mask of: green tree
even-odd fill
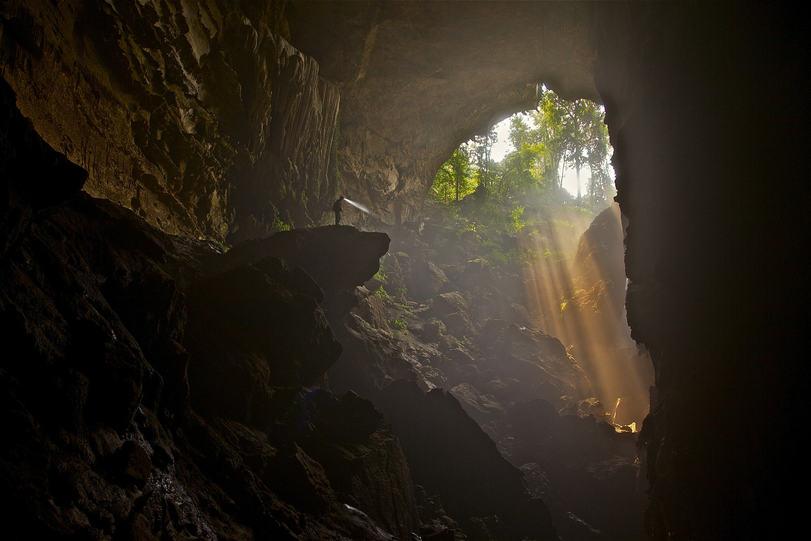
[[[432,193],[437,200],[446,203],[459,200],[470,193],[475,189],[475,180],[472,176],[470,160],[466,147],[462,146],[455,149],[447,161],[442,164],[436,174],[432,187]]]
[[[582,199],[580,175],[584,166],[588,166],[591,173],[589,184],[589,198],[592,199],[600,193],[605,194],[605,188],[610,185],[610,176],[608,176],[608,152],[609,146],[607,129],[604,123],[604,113],[601,107],[592,101],[581,99],[573,101],[563,100],[550,89],[543,93],[535,118],[539,140],[545,147],[547,160],[545,173],[561,187],[567,166],[574,167],[578,183],[578,200]]]
[[[612,185],[609,169],[609,141],[602,108],[588,100],[566,101],[550,90],[545,90],[535,111],[526,117],[517,115],[511,119],[509,136],[514,149],[498,164],[491,159],[492,147],[497,138],[493,126],[487,133],[475,136],[457,149],[438,171],[433,185],[434,197],[443,202],[458,201],[466,195],[478,189],[496,197],[518,196],[522,192],[534,186],[553,186],[561,190],[567,168],[574,168],[578,181],[578,202],[587,202],[593,207],[601,206],[611,194]],[[586,167],[590,172],[584,201],[580,177]]]
[[[494,172],[493,162],[491,158],[493,145],[497,140],[497,136],[494,126],[490,126],[486,133],[474,136],[468,144],[472,155],[475,160],[475,167],[478,186],[487,190],[491,189],[493,184]]]

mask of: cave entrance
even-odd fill
[[[426,386],[446,388],[496,444],[502,456],[520,470],[529,494],[543,499],[562,538],[574,540],[608,539],[625,541],[642,538],[643,511],[646,504],[645,483],[636,445],[637,433],[647,412],[653,376],[650,358],[632,339],[625,312],[624,226],[615,195],[612,153],[602,106],[587,100],[568,101],[541,85],[537,106],[492,124],[487,130],[460,144],[438,168],[418,225],[394,230],[392,246],[373,285],[375,301],[368,304],[368,320],[384,320],[400,345],[403,356]]]
[[[561,410],[594,416],[623,431],[638,431],[647,412],[653,376],[650,358],[633,340],[625,316],[624,226],[618,206],[613,200],[615,192],[610,143],[602,106],[585,98],[569,102],[541,84],[537,108],[510,116],[461,144],[439,168],[431,188],[433,203],[431,217],[446,227],[469,231],[481,241],[470,256],[478,258],[497,275],[516,275],[522,285],[506,306],[504,297],[495,299],[500,317],[549,334],[561,341],[582,380],[573,382],[576,392],[550,402]],[[548,378],[567,378],[564,374],[551,371]]]
[[[358,315],[381,332],[378,338],[388,344],[377,362],[392,379],[410,378],[426,389],[445,388],[496,445],[501,456],[519,470],[522,484],[548,506],[560,537],[571,540],[603,539],[628,541],[642,538],[645,482],[638,454],[636,434],[648,410],[649,387],[653,380],[650,360],[632,339],[625,315],[624,229],[619,208],[613,201],[615,192],[609,140],[602,106],[587,100],[567,101],[541,85],[536,108],[506,118],[459,145],[438,168],[418,222],[391,229],[392,244],[377,276],[367,284],[370,293]],[[395,349],[402,364],[385,365]]]

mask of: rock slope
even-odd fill
[[[166,235],[117,205],[78,193],[86,173],[44,144],[16,110],[10,89],[3,84],[0,150],[4,197],[0,217],[4,241],[0,277],[0,316],[6,341],[0,377],[5,438],[0,451],[0,491],[5,535],[12,539],[65,537],[154,539],[160,536],[206,539],[403,539],[419,527],[414,490],[404,453],[372,404],[354,395],[338,396],[308,389],[341,354],[321,308],[322,291],[306,274],[267,254],[226,271],[211,270],[207,264],[221,256],[207,243]],[[372,275],[361,270],[353,275],[358,284]],[[377,261],[377,253],[356,254]]]

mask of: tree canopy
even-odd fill
[[[486,134],[476,136],[460,146],[438,170],[432,188],[436,200],[446,203],[457,201],[478,189],[493,196],[513,196],[526,192],[529,188],[538,187],[562,190],[566,171],[574,168],[578,183],[577,203],[594,208],[602,206],[612,195],[613,188],[609,171],[610,145],[602,108],[594,102],[582,99],[573,101],[564,100],[551,90],[544,90],[536,109],[524,116],[516,115],[510,119],[509,139],[514,149],[499,163],[491,159],[492,146],[497,139],[492,125]],[[581,188],[580,173],[587,168],[589,174],[583,195]]]

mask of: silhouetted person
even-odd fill
[[[339,225],[341,220],[342,210],[342,201],[344,200],[344,196],[342,194],[335,202],[332,207],[335,215],[335,225]]]

